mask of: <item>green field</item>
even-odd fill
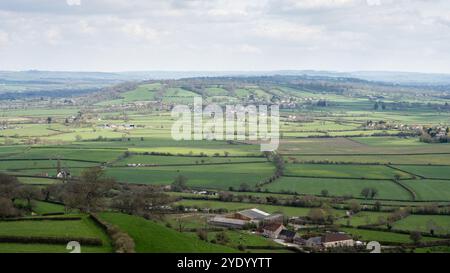
[[[394,170],[385,166],[359,165],[334,165],[312,164],[287,164],[285,175],[301,176],[322,177],[337,177],[369,179],[392,179],[396,175],[402,178],[410,178],[411,175],[400,171]]]
[[[435,234],[450,234],[450,216],[444,216],[432,215],[430,216],[426,215],[411,215],[401,220],[396,222],[393,227],[395,229],[401,230],[418,231],[430,233],[430,230],[433,230]]]
[[[398,244],[409,243],[413,243],[408,234],[402,234],[390,232],[378,231],[367,230],[351,228],[342,228],[342,230],[350,234],[359,238],[359,240],[370,241],[379,241],[383,246],[383,242],[398,243]],[[427,241],[437,240],[438,239],[427,237],[423,237],[422,240]]]
[[[194,187],[226,190],[230,187],[237,189],[243,183],[253,186],[257,183],[269,177],[273,174],[274,168],[272,164],[261,162],[263,163],[235,164],[226,165],[218,170],[218,166],[211,165],[199,166],[156,167],[124,168],[107,168],[107,175],[115,178],[119,181],[132,183],[153,184],[171,184],[176,176],[182,175],[188,178],[188,185]]]
[[[82,216],[82,220],[49,220],[29,221],[25,220],[19,221],[0,221],[0,236],[38,237],[87,238],[96,238],[101,240],[103,244],[102,246],[91,247],[92,246],[86,247],[82,246],[82,252],[112,252],[112,247],[109,239],[102,229],[86,216]],[[60,252],[65,253],[70,252],[65,249],[65,245],[32,244],[0,243],[0,252],[38,252],[49,253]]]
[[[450,166],[397,166],[397,168],[401,169],[414,174],[422,176],[426,178],[443,179],[448,179],[450,182]]]
[[[163,226],[161,224],[146,220],[144,218],[116,213],[101,213],[100,216],[103,220],[118,226],[122,230],[129,234],[135,242],[135,246],[136,252],[149,253],[173,253],[188,252],[192,253],[211,252],[236,252],[238,251],[228,247],[205,242],[191,236],[181,233]]]
[[[374,212],[362,211],[348,218],[342,218],[338,220],[338,223],[341,224],[346,225],[350,224],[350,225],[355,227],[365,225],[376,224],[380,224],[386,222],[386,220],[389,215],[389,213],[378,212]]]
[[[378,194],[375,198],[383,199],[410,200],[410,195],[404,189],[393,182],[388,180],[370,180],[348,179],[335,179],[315,178],[283,177],[264,187],[272,192],[286,192],[302,194],[319,195],[321,194],[322,190],[327,190],[330,196],[336,196],[361,197],[361,190],[368,187],[378,189]]]
[[[416,192],[417,196],[419,200],[442,200],[446,201],[450,200],[450,181],[430,180],[417,180],[401,181],[406,185]]]

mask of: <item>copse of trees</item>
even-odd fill
[[[363,188],[361,192],[361,194],[364,198],[369,199],[367,198],[374,199],[372,198],[376,198],[374,197],[378,195],[378,190],[375,188]]]
[[[19,216],[25,212],[31,212],[33,209],[33,204],[32,200],[41,198],[41,192],[35,188],[29,185],[23,185],[18,181],[16,177],[12,176],[2,173],[0,173],[0,218],[11,217]],[[27,201],[25,204],[16,202],[19,199]]]
[[[159,187],[152,185],[125,185],[127,186],[122,186],[118,189],[119,193],[112,199],[112,208],[124,213],[138,215],[148,218],[157,218],[161,209],[164,206],[174,201],[174,199],[161,191]]]
[[[178,175],[175,179],[173,183],[171,185],[171,190],[177,192],[182,192],[190,188],[187,185],[188,178],[182,175]]]
[[[68,209],[78,209],[83,212],[93,212],[101,210],[105,207],[105,199],[109,193],[116,185],[116,181],[112,178],[106,177],[103,169],[99,167],[94,167],[85,170],[82,173],[79,180],[71,181],[63,185],[63,189],[59,192],[62,194],[61,198]]]

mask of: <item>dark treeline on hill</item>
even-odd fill
[[[67,98],[71,97],[84,95],[92,93],[101,89],[99,88],[89,88],[85,89],[60,89],[40,91],[20,92],[14,92],[0,93],[0,100],[12,100],[24,99],[47,98]]]

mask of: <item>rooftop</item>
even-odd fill
[[[210,220],[210,222],[221,223],[229,224],[240,225],[244,225],[248,222],[247,221],[236,219],[229,218],[218,216],[216,216]]]
[[[263,211],[259,210],[255,208],[251,209],[249,209],[238,212],[238,213],[251,219],[263,219],[268,216],[270,215],[270,214]]]
[[[290,230],[284,229],[280,232],[280,234],[278,235],[283,236],[290,238],[294,238],[296,234],[296,232]]]
[[[270,224],[268,224],[263,227],[264,230],[275,231],[281,227],[279,226],[283,226],[282,224],[272,223]]]
[[[324,243],[342,241],[346,240],[350,240],[353,238],[349,236],[350,235],[339,233],[326,233],[326,234],[322,236],[322,242]]]

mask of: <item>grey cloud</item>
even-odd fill
[[[81,5],[69,6],[65,0],[16,0],[9,3],[0,2],[0,57],[2,61],[0,69],[28,69],[32,68],[51,69],[89,70],[190,69],[200,70],[211,69],[237,70],[254,69],[264,70],[277,69],[310,69],[359,70],[361,69],[434,71],[450,72],[450,54],[446,48],[450,41],[450,28],[449,2],[441,0],[259,0],[237,1],[211,0],[81,0]]]

